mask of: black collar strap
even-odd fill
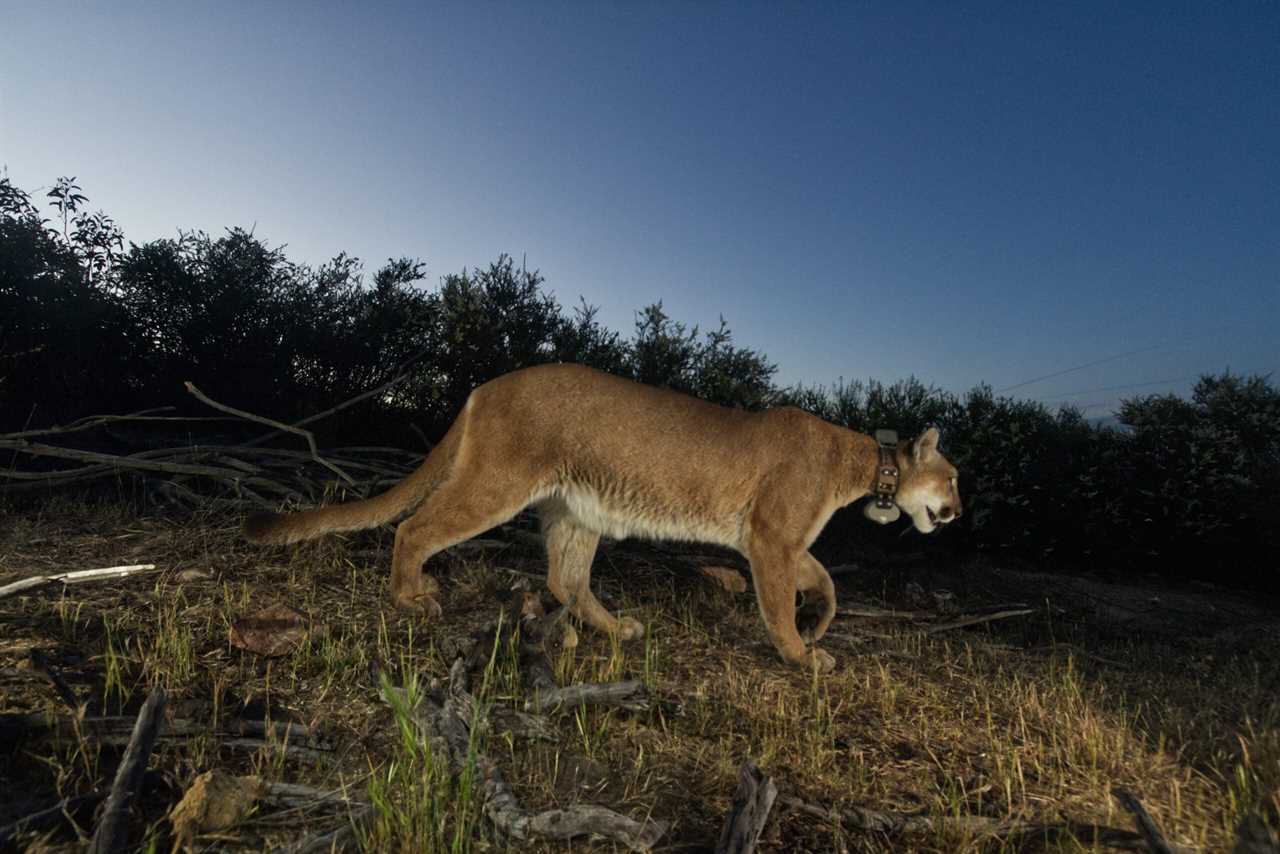
[[[873,493],[875,499],[864,506],[864,513],[868,518],[881,524],[886,524],[899,518],[900,510],[894,502],[899,483],[900,473],[896,459],[896,451],[898,440],[895,430],[876,430],[875,435],[879,456]]]

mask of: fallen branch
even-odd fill
[[[332,760],[332,745],[312,729],[296,723],[236,720],[223,727],[215,727],[208,723],[184,719],[160,722],[155,738],[161,741],[180,740],[207,733],[218,739],[217,746],[252,751],[268,748],[280,750],[289,756],[313,762],[327,762]],[[111,747],[126,746],[130,741],[135,719],[124,716],[91,717],[82,719],[45,713],[0,715],[0,740],[27,740],[49,735],[59,738],[88,738],[101,745]]]
[[[325,790],[300,784],[263,781],[260,785],[260,798],[284,809],[298,809],[317,806],[347,805],[368,806],[367,802],[362,799],[349,797],[347,789]]]
[[[34,456],[47,456],[56,458],[77,460],[98,464],[105,468],[91,467],[98,471],[109,469],[129,469],[178,474],[198,475],[243,482],[253,485],[277,485],[259,478],[244,477],[238,472],[214,466],[166,462],[154,458],[164,454],[144,452],[130,455],[121,455],[72,449],[21,440],[13,441],[0,438],[0,450],[11,450]],[[68,472],[31,473],[3,472],[4,477],[58,478],[66,474],[79,474],[80,470]],[[167,453],[172,456],[176,452],[170,449]]]
[[[50,575],[31,577],[0,587],[0,599],[31,589],[56,582],[68,584],[123,577],[136,573],[156,569],[156,564],[140,564],[85,570],[80,570]]]
[[[789,808],[830,822],[839,828],[890,836],[932,834],[949,831],[957,834],[980,835],[1010,841],[1076,840],[1131,851],[1147,851],[1145,837],[1131,831],[1088,823],[1068,821],[1049,823],[1004,820],[977,815],[931,815],[926,812],[879,811],[861,807],[826,808],[789,795],[778,795],[777,802]]]
[[[30,658],[34,669],[44,675],[52,684],[62,700],[71,710],[73,714],[78,716],[82,712],[81,703],[74,691],[62,676],[59,668],[53,665],[41,650],[32,647],[30,651]]]
[[[1034,609],[1028,608],[1018,608],[1011,610],[1002,610],[991,613],[966,617],[952,621],[928,626],[923,629],[925,634],[934,634],[978,624],[1009,618],[1028,615],[1034,613]]]
[[[104,789],[81,795],[64,798],[54,805],[30,814],[0,828],[0,845],[10,845],[19,836],[26,833],[39,831],[59,823],[63,818],[76,815],[89,809],[105,798],[107,793]]]
[[[880,620],[912,620],[925,619],[935,616],[935,612],[916,610],[907,611],[875,608],[866,606],[849,608],[839,608],[836,612],[837,616],[855,617]]]
[[[319,764],[331,762],[334,757],[330,751],[287,743],[274,743],[258,739],[246,738],[234,738],[219,742],[217,746],[252,751],[266,749],[279,751],[291,757]]]
[[[412,375],[406,369],[431,351],[432,347],[429,345],[422,348],[395,368],[391,379],[377,386],[344,401],[330,408],[302,419],[289,426],[259,436],[245,443],[245,447],[253,447],[278,436],[283,432],[294,432],[303,426],[325,418],[364,400],[375,396],[400,383]]]
[[[1112,795],[1119,801],[1122,806],[1134,816],[1135,824],[1138,830],[1143,836],[1153,854],[1175,854],[1168,842],[1164,838],[1154,820],[1133,793],[1122,787],[1117,787],[1112,790]]]
[[[208,397],[191,382],[187,380],[184,384],[187,391],[203,403],[221,411],[303,437],[310,448],[312,459],[332,472],[352,487],[356,487],[356,481],[342,469],[320,456],[314,435],[310,431],[247,412],[215,401]]]
[[[372,806],[365,805],[351,813],[347,822],[333,830],[309,835],[289,845],[277,849],[272,854],[327,854],[340,851],[353,850],[359,847],[357,829],[373,819],[376,814]]]
[[[618,842],[633,851],[649,851],[666,831],[668,824],[649,819],[639,822],[604,807],[589,805],[579,805],[537,813],[522,808],[491,762],[486,759],[476,767],[483,773],[486,797],[485,814],[508,836],[525,842],[536,837],[565,841],[582,836],[599,836]]]
[[[571,709],[581,705],[588,705],[623,708],[634,711],[641,711],[649,709],[649,701],[644,683],[638,680],[629,680],[624,682],[602,683],[583,683],[540,692],[524,704],[526,712],[543,713]]]
[[[153,413],[174,411],[174,406],[163,406],[123,415],[108,415],[90,416],[73,421],[68,425],[4,434],[5,439],[24,439],[37,436],[54,435],[83,431],[107,424],[125,421],[175,421],[212,420],[212,419],[176,417],[158,417]]]
[[[90,854],[106,854],[124,849],[127,842],[126,816],[141,782],[161,724],[166,703],[166,692],[158,685],[150,694],[139,712],[129,744],[121,760],[102,816],[89,847]]]
[[[752,854],[762,833],[777,795],[777,785],[753,763],[748,760],[740,769],[739,780],[732,807],[726,818],[715,850],[717,854]]]
[[[476,726],[482,727],[483,731],[504,732],[520,738],[553,742],[558,740],[559,736],[547,718],[513,709],[502,707],[491,708],[487,716],[478,716],[473,697],[465,692],[450,698],[457,706],[461,718],[466,721],[477,721]]]
[[[441,704],[429,696],[422,697],[415,706],[410,706],[407,694],[383,678],[382,693],[384,700],[394,707],[404,709],[412,718],[436,755],[447,756],[454,775],[463,774],[470,764],[483,783],[485,815],[508,837],[522,841],[538,838],[565,840],[581,836],[601,836],[621,844],[634,851],[649,850],[667,830],[666,823],[651,820],[637,821],[601,806],[580,805],[538,813],[523,808],[503,778],[496,764],[473,748],[469,729],[486,725],[481,717],[479,704],[466,691],[466,666],[460,657],[451,670],[448,698]],[[466,720],[466,713],[475,716]]]

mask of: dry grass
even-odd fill
[[[753,758],[784,792],[818,805],[930,811],[934,815],[1131,825],[1109,793],[1118,784],[1134,790],[1173,842],[1205,850],[1224,850],[1244,813],[1261,810],[1274,825],[1280,812],[1280,630],[1258,603],[1212,591],[1178,594],[1179,609],[1149,606],[1153,591],[1058,582],[972,566],[932,572],[931,583],[962,592],[965,605],[1017,598],[1040,603],[1038,616],[924,638],[908,626],[839,620],[823,646],[838,657],[837,673],[824,679],[784,667],[769,647],[751,595],[727,595],[653,552],[614,548],[597,558],[597,588],[649,627],[645,641],[621,646],[583,629],[581,644],[554,663],[563,681],[641,678],[664,700],[643,714],[580,709],[560,717],[557,743],[526,743],[495,734],[478,747],[498,761],[522,802],[536,808],[591,802],[672,822],[664,850],[698,850],[713,846],[742,762]],[[504,850],[506,846],[485,823],[469,780],[453,781],[379,698],[368,665],[382,660],[425,679],[446,674],[449,643],[494,618],[515,570],[542,572],[538,555],[510,549],[484,560],[444,556],[433,568],[443,583],[446,620],[431,626],[392,611],[385,591],[391,536],[379,532],[269,550],[246,546],[229,518],[169,521],[117,509],[66,504],[0,517],[0,583],[46,571],[148,561],[162,570],[126,580],[39,591],[0,601],[0,713],[63,710],[50,686],[28,668],[31,648],[48,651],[95,714],[133,713],[154,683],[170,688],[175,714],[209,723],[209,733],[158,747],[137,834],[144,847],[167,850],[172,843],[164,813],[197,774],[212,767],[328,788],[354,786],[378,805],[378,822],[363,837],[369,850]],[[972,823],[940,821],[930,833],[889,839],[839,827],[780,808],[767,828],[764,851],[880,851],[1093,850],[1088,839],[1007,839],[975,831]],[[59,743],[7,744],[0,777],[6,796],[0,823],[109,780],[119,751],[76,737]],[[213,734],[217,722],[240,715],[321,725],[338,745],[331,764],[304,764],[274,745],[252,755],[225,749]],[[226,632],[235,618],[278,601],[309,615],[312,631],[296,653],[270,662],[230,647]],[[198,840],[200,849],[261,850],[327,825],[318,820],[263,809],[230,831]],[[840,581],[842,598],[894,600],[912,570],[867,571]],[[525,690],[511,650],[500,650],[491,667],[482,699],[499,704],[518,701]],[[44,850],[78,846],[66,829],[28,842]],[[1118,624],[1111,611],[1136,595],[1147,604]],[[200,570],[208,576],[180,582],[184,570]],[[585,841],[548,850],[593,848]]]

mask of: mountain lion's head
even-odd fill
[[[911,517],[915,528],[922,533],[932,533],[960,516],[963,510],[958,490],[958,470],[937,450],[939,435],[936,428],[930,428],[907,447],[899,451],[900,481],[895,503]]]

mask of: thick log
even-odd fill
[[[161,724],[167,699],[164,688],[157,686],[150,694],[139,712],[129,744],[121,760],[102,816],[89,847],[90,854],[107,854],[125,849],[128,841],[127,814],[141,782]]]
[[[740,768],[739,781],[732,807],[724,822],[716,848],[716,854],[752,854],[768,820],[770,812],[778,793],[776,784],[752,762],[748,761]]]

